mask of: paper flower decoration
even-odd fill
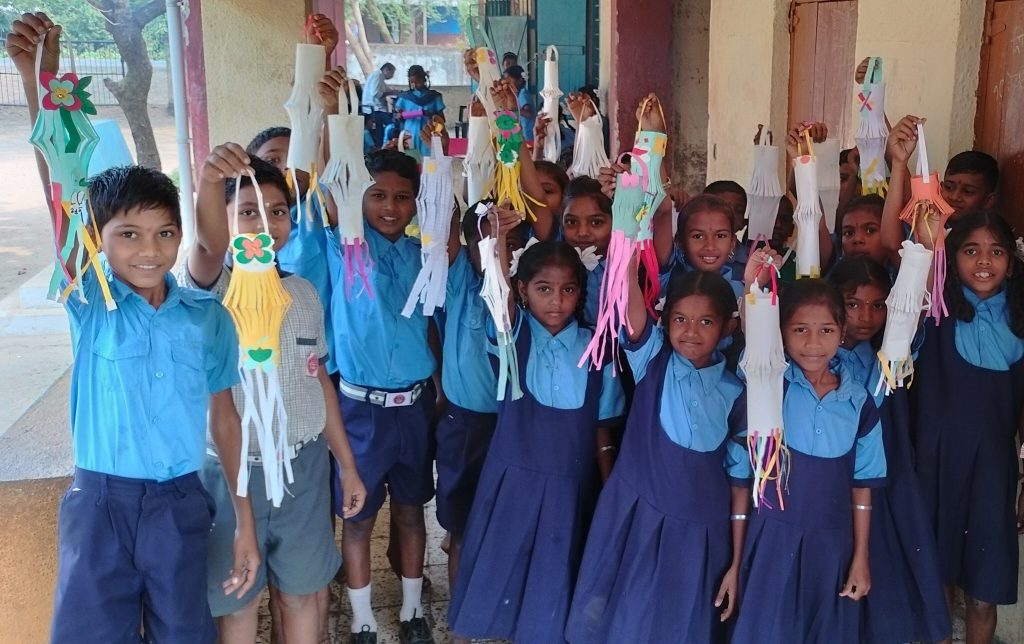
[[[275,260],[272,248],[272,239],[265,232],[251,236],[239,235],[235,237],[232,244],[235,249],[234,261],[240,264],[247,264],[254,261],[265,264],[271,263]]]
[[[531,247],[539,242],[538,238],[532,237],[527,241],[524,247],[513,251],[510,260],[509,275],[514,276],[518,273],[519,261],[524,252]]]
[[[590,246],[582,249],[576,248],[577,252],[584,266],[588,272],[594,271],[598,266],[600,264],[601,256],[597,254],[597,250],[596,246]]]

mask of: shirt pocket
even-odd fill
[[[320,358],[317,339],[314,337],[302,337],[296,336],[296,343],[297,350],[296,355],[300,363],[302,373],[309,377],[316,377],[319,368]]]
[[[208,394],[207,381],[205,367],[205,354],[202,344],[185,341],[172,347],[171,354],[174,363],[175,375],[175,388],[182,396],[190,399],[203,398]]]

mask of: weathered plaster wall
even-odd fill
[[[668,67],[674,77],[671,99],[673,106],[673,118],[669,125],[672,178],[682,184],[689,193],[694,194],[701,191],[706,183],[708,148],[708,73],[711,0],[681,0],[675,3],[672,64]]]
[[[202,22],[210,141],[213,146],[228,140],[246,144],[259,131],[272,125],[288,125],[288,119],[283,105],[290,91],[295,55],[295,45],[301,38],[305,15],[304,0],[204,0],[202,4]]]

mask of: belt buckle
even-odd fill
[[[384,408],[411,406],[414,402],[414,398],[412,390],[407,392],[385,393]]]

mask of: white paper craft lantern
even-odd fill
[[[311,217],[308,207],[308,199],[316,191],[317,172],[316,163],[323,126],[323,105],[317,89],[317,84],[325,72],[326,50],[322,45],[298,43],[296,47],[294,82],[290,96],[284,106],[289,116],[291,131],[286,166],[289,172],[288,178],[296,192],[296,202],[300,222],[303,218],[303,195],[298,194],[297,169],[310,173],[310,185],[306,195],[306,216]]]
[[[553,163],[557,163],[561,154],[561,132],[559,124],[559,100],[562,95],[558,80],[558,50],[553,44],[546,49],[544,89],[540,92],[543,99],[543,111],[550,120],[547,126],[547,132],[544,144],[543,155],[544,159]]]
[[[913,340],[920,327],[921,312],[931,304],[927,287],[928,276],[932,263],[933,253],[920,244],[905,239],[900,252],[902,259],[897,277],[887,299],[887,318],[881,347],[877,355],[882,369],[874,394],[878,394],[884,386],[886,396],[898,388],[910,383],[914,370],[911,348]]]
[[[760,135],[759,142],[754,144],[753,157],[753,169],[748,196],[746,217],[748,221],[748,235],[751,240],[767,240],[772,238],[780,200],[784,193],[779,181],[779,148],[771,144],[769,131]]]

